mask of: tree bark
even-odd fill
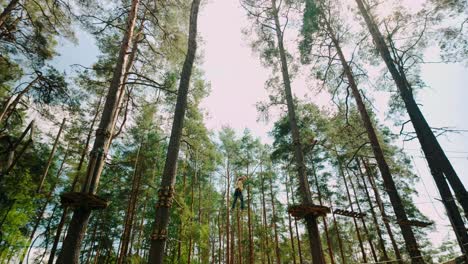
[[[333,264],[335,263],[334,258],[334,256],[331,242],[329,234],[327,219],[324,215],[322,218],[324,226],[327,243],[328,251],[330,258],[330,260],[331,264]],[[312,172],[314,176],[315,183],[319,200],[319,204],[322,206],[323,206],[323,202],[322,195],[318,181],[318,177],[316,171],[315,165],[312,162]]]
[[[102,102],[102,96],[101,96],[91,123],[84,147],[83,147],[78,165],[76,170],[76,174],[74,178],[71,186],[70,191],[74,191],[79,179],[80,173],[87,153],[93,130],[96,121],[98,116],[100,107]],[[49,257],[48,264],[53,264],[62,232],[66,220],[69,212],[69,208],[65,206],[63,210],[62,215],[56,230],[56,233]]]
[[[96,132],[96,136],[92,151],[91,150],[88,166],[86,183],[81,191],[92,194],[96,193],[108,150],[110,140],[112,140],[112,135],[114,120],[119,107],[117,98],[120,90],[124,88],[123,81],[124,83],[126,72],[126,67],[128,63],[128,53],[131,42],[133,38],[135,25],[139,6],[139,0],[132,0],[130,12],[127,19],[127,26],[123,38],[111,83],[107,96],[99,126],[99,128]],[[78,263],[80,247],[84,236],[91,212],[89,208],[76,208],[70,224],[68,233],[63,244],[63,249],[57,261],[60,264],[73,264]]]
[[[46,167],[42,176],[41,177],[40,182],[37,189],[36,193],[40,193],[41,192],[46,178],[55,153],[59,141],[66,122],[66,118],[64,118],[61,124],[58,132],[55,139],[51,152],[50,152],[48,160],[46,164]]]
[[[60,176],[62,172],[67,158],[69,153],[67,148],[65,153],[60,166],[56,174],[56,180],[54,184],[52,185],[50,190],[45,195],[45,199],[44,203],[37,213],[37,217],[30,235],[29,240],[31,242],[32,242],[41,222],[43,218],[47,208],[52,199],[52,195],[58,182]],[[23,259],[28,251],[28,248],[32,248],[33,243],[31,243],[30,247],[27,247],[26,250],[22,256],[21,260],[20,258],[20,263],[22,263],[24,259]]]
[[[251,203],[252,205],[251,196],[251,188],[250,183],[247,187],[247,210],[248,224],[248,228],[249,248],[249,264],[254,264],[254,250],[253,231],[252,223],[251,208]],[[249,166],[247,166],[247,175],[249,175]]]
[[[26,128],[18,139],[16,143],[13,145],[9,151],[9,156],[6,168],[4,170],[0,172],[0,181],[2,181],[4,176],[7,175],[13,170],[15,166],[26,150],[33,141],[34,124],[34,120],[32,120]],[[26,136],[29,131],[29,139],[25,142],[23,146],[16,155],[14,153],[21,143],[22,141]]]
[[[348,199],[349,206],[352,212],[355,212],[347,182],[345,173],[340,160],[341,157],[337,156],[338,166],[340,171],[339,172],[343,180],[344,185],[346,190],[347,199]],[[353,216],[353,221],[356,231],[358,240],[362,255],[363,261],[364,263],[368,263],[367,258],[366,252],[364,248],[361,236],[359,227],[356,220],[356,217]]]
[[[332,213],[333,221],[335,229],[336,234],[338,239],[338,243],[340,252],[341,260],[343,264],[346,264],[346,257],[344,253],[343,244],[340,234],[340,229],[339,231],[338,223],[337,221],[334,213]],[[330,209],[333,211],[333,210],[332,206]]]
[[[264,231],[265,235],[265,237],[264,241],[266,245],[265,250],[266,250],[267,260],[268,264],[272,263],[271,262],[270,260],[269,247],[269,240],[268,231],[267,216],[266,212],[265,185],[265,179],[263,173],[263,168],[261,163],[260,165],[261,184],[262,202],[263,224]]]
[[[230,171],[229,164],[230,166],[229,158],[230,157],[228,157],[226,169],[227,188],[226,189],[226,218],[226,262],[227,264],[231,264],[233,261],[233,259],[231,259],[231,250],[232,250],[230,246],[230,207],[231,209],[230,200]]]
[[[272,176],[270,175],[269,179],[270,191],[270,195],[272,207],[272,219],[271,219],[274,232],[275,240],[275,250],[276,262],[277,264],[281,264],[281,253],[279,245],[279,238],[277,228],[277,219],[275,207],[275,201],[273,191],[273,185]]]
[[[289,229],[291,246],[292,252],[293,264],[295,264],[297,263],[296,258],[296,253],[294,239],[292,224],[292,219],[290,214],[288,214],[288,225]],[[289,192],[288,177],[286,177],[285,185],[286,193],[286,199],[288,206],[290,197],[289,196]]]
[[[182,246],[183,235],[184,231],[183,226],[184,228],[184,222],[181,216],[180,221],[181,221],[180,226],[178,232],[177,253],[177,260],[179,263],[181,262]],[[181,172],[183,180],[182,187],[182,194],[186,194],[186,166],[184,162],[182,160],[182,172]],[[181,206],[179,214],[182,216],[183,212],[183,208]]]
[[[368,229],[364,218],[362,216],[361,220],[363,228],[371,250],[371,253],[373,257],[375,262],[377,262],[379,261],[376,253],[374,245],[373,245],[371,237],[370,237]],[[356,189],[352,180],[352,178],[348,171],[349,179],[349,180],[354,196],[356,205],[360,214],[362,214],[361,206],[357,195]]]
[[[403,203],[399,195],[388,165],[378,139],[377,135],[358,88],[351,69],[343,53],[339,42],[329,22],[325,18],[327,27],[342,65],[345,74],[348,80],[354,98],[369,139],[376,160],[380,171],[388,194],[396,216],[399,221],[408,219]],[[424,263],[420,250],[413,232],[410,226],[400,224],[400,228],[405,241],[406,247],[410,255],[412,263]]]
[[[299,263],[302,264],[304,263],[303,255],[302,253],[302,249],[298,224],[296,219],[294,219],[295,228],[296,236],[297,243],[298,247]],[[292,203],[295,204],[294,192],[293,183],[293,178],[289,175],[288,174],[291,184],[290,188],[291,192],[291,195]]]
[[[360,12],[370,32],[376,47],[388,69],[398,89],[416,133],[421,146],[427,160],[432,174],[437,186],[451,223],[460,245],[462,252],[468,253],[468,237],[459,211],[452,197],[453,196],[445,179],[447,179],[455,193],[457,199],[460,203],[465,213],[465,217],[468,217],[468,196],[465,188],[449,161],[416,102],[413,95],[411,86],[406,77],[405,69],[401,65],[397,65],[393,59],[384,38],[363,1],[364,0],[356,0]],[[418,249],[410,247],[410,254],[416,263],[422,263],[422,258]]]
[[[361,166],[361,162],[360,164],[359,159],[355,159],[358,166],[359,174],[361,177],[364,185],[360,185],[360,182],[358,176],[357,178],[356,176],[357,180],[358,187],[364,190],[369,207],[376,230],[379,240],[379,244],[382,256],[381,259],[383,261],[388,261],[390,260],[385,246],[385,241],[383,238],[382,231],[379,224],[377,217],[367,186],[363,172]]]
[[[363,164],[364,164],[369,181],[374,192],[374,197],[375,195],[376,202],[381,213],[382,219],[386,228],[388,234],[390,238],[394,252],[399,264],[403,264],[403,262],[401,254],[397,243],[394,237],[393,232],[389,224],[389,219],[385,211],[385,209],[383,203],[381,199],[379,190],[378,189],[376,184],[375,184],[373,176],[367,163],[363,160]]]
[[[158,204],[163,206],[157,206],[154,229],[151,239],[151,243],[149,255],[149,264],[162,264],[163,260],[167,236],[167,230],[169,219],[169,211],[173,198],[173,190],[175,183],[176,168],[185,114],[187,106],[187,100],[188,92],[192,70],[196,53],[197,22],[200,0],[193,0],[191,7],[190,14],[188,45],[187,54],[184,63],[181,75],[174,118],[163,175],[161,182],[161,191],[158,195]]]
[[[292,92],[287,60],[286,53],[283,42],[283,36],[282,27],[279,20],[278,9],[276,2],[276,0],[271,0],[272,6],[272,14],[274,17],[274,21],[278,47],[279,51],[284,90],[287,103],[288,115],[294,149],[294,155],[297,169],[299,184],[300,196],[304,204],[312,204],[312,199],[309,184],[307,178],[304,156],[296,117],[295,108]],[[323,256],[319,230],[316,217],[312,215],[305,216],[305,218],[313,264],[323,264]]]
[[[12,102],[11,101],[10,103],[11,99],[8,99],[1,114],[0,115],[0,123],[4,122],[4,121],[8,120],[11,115],[16,108],[16,107],[25,94],[28,93],[33,86],[40,78],[40,76],[38,76],[33,80],[19,93],[18,94]]]
[[[126,263],[126,260],[128,252],[130,240],[130,236],[132,232],[135,212],[136,206],[140,185],[141,176],[141,172],[139,168],[140,155],[142,144],[140,144],[138,148],[135,162],[132,180],[132,187],[130,192],[130,196],[128,202],[127,210],[125,218],[123,234],[122,235],[122,242],[120,248],[120,252],[117,260],[117,264]]]
[[[237,227],[237,235],[238,259],[238,264],[242,264],[243,260],[242,255],[243,257],[242,248],[242,232],[240,215],[238,207],[236,211]]]
[[[194,185],[195,187],[194,179],[195,181],[197,177],[196,164],[196,159],[195,161],[195,168],[194,177],[192,177],[191,186],[191,197],[190,195],[191,201],[190,206],[189,231],[188,251],[188,253],[187,264],[191,264],[192,255],[193,239],[193,219],[192,215],[194,214]]]

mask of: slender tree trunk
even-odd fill
[[[229,164],[230,166],[229,158],[230,157],[228,157],[226,169],[227,188],[226,189],[226,202],[227,200],[226,209],[226,259],[226,264],[231,264],[234,260],[230,258],[231,256],[231,250],[232,250],[230,246],[230,207],[231,209],[230,201],[230,171]]]
[[[346,264],[347,259],[344,253],[343,244],[342,239],[340,233],[341,233],[338,226],[338,222],[337,221],[334,213],[332,213],[333,221],[335,229],[336,234],[338,239],[338,243],[340,252],[341,260],[343,264]],[[333,210],[333,208],[330,209]]]
[[[331,264],[335,264],[333,251],[329,234],[328,225],[325,215],[322,218],[324,226],[327,243],[328,251],[330,258],[330,260]],[[318,181],[318,177],[316,171],[315,165],[312,162],[312,166],[314,178],[317,190],[317,193],[319,198],[319,202],[322,207],[323,205],[323,201],[321,192],[320,187]]]
[[[95,245],[95,239],[97,232],[98,227],[98,223],[94,226],[90,240],[89,253],[87,255],[86,262],[84,263],[88,264],[90,263],[91,257],[93,253]]]
[[[353,73],[341,49],[340,43],[338,41],[330,24],[326,22],[327,27],[342,64],[343,69],[348,80],[349,86],[350,87],[362,120],[363,124],[366,129],[369,140],[386,188],[388,194],[398,220],[408,220],[407,215],[402,200],[398,193],[395,183],[391,174],[390,169],[386,160],[373,125],[355,81]],[[400,224],[400,228],[405,241],[406,246],[410,254],[413,263],[424,263],[415,237],[413,231],[410,226]]]
[[[11,99],[8,99],[4,107],[2,112],[0,114],[0,123],[1,123],[9,119],[11,115],[16,108],[18,104],[21,100],[25,94],[27,94],[37,81],[39,81],[40,77],[41,76],[38,76],[34,79],[20,92],[18,94],[12,102]],[[0,17],[0,28],[1,26],[1,19]],[[11,1],[14,2],[15,0]]]
[[[468,236],[462,218],[454,200],[449,187],[444,177],[448,180],[465,212],[465,217],[468,217],[468,196],[465,187],[456,173],[423,115],[414,98],[410,84],[406,77],[405,69],[400,65],[397,66],[391,55],[389,48],[377,25],[362,0],[356,0],[360,12],[364,19],[373,39],[374,43],[394,80],[407,111],[429,165],[432,174],[438,188],[449,218],[460,245],[462,252],[468,253]],[[422,263],[424,262],[418,249],[416,246],[409,247],[410,255],[414,263]],[[397,215],[400,220],[406,220],[405,218],[401,218]],[[466,259],[468,262],[468,255]]]
[[[261,184],[262,202],[263,221],[263,225],[265,236],[265,242],[266,246],[265,248],[267,255],[268,264],[271,264],[269,250],[270,249],[269,244],[268,225],[267,222],[266,205],[266,201],[265,196],[266,198],[265,191],[265,179],[263,173],[263,167],[261,163],[260,165]]]
[[[190,216],[189,223],[190,226],[189,231],[189,238],[188,251],[188,255],[187,264],[190,264],[191,262],[192,257],[193,237],[193,218],[194,217]],[[191,185],[191,199],[190,210],[190,214],[193,215],[194,211],[194,184],[195,186],[194,180],[197,177],[196,172],[196,164],[195,167],[195,174],[190,185]]]
[[[364,217],[362,217],[361,220],[363,228],[371,250],[371,253],[373,257],[375,262],[377,262],[379,261],[375,250],[374,245],[370,236],[369,233]],[[356,189],[352,180],[352,178],[348,170],[349,180],[354,196],[356,205],[360,214],[362,214],[361,206],[356,192]]]
[[[348,200],[349,206],[352,212],[355,212],[352,201],[345,174],[340,159],[340,157],[337,157],[338,165],[340,171],[340,175],[341,175],[345,186],[347,198]],[[355,217],[353,215],[353,221],[356,231],[357,236],[363,259],[363,262],[365,263],[369,262],[367,260],[367,256],[364,248],[361,236],[359,227]]]
[[[235,228],[233,227],[234,223],[234,221],[232,221],[231,224],[232,225],[230,231],[231,231],[230,238],[231,247],[230,256],[231,263],[235,263],[235,239],[234,232]],[[232,215],[233,217],[235,216],[233,215]]]
[[[197,20],[200,0],[193,0],[190,13],[189,33],[187,54],[184,63],[181,75],[174,118],[163,175],[161,183],[161,191],[158,195],[159,199],[156,214],[154,229],[151,240],[151,245],[149,255],[149,264],[161,264],[163,261],[167,235],[167,229],[169,218],[169,210],[171,206],[173,197],[173,190],[175,183],[175,178],[177,161],[182,133],[184,118],[187,105],[187,99],[188,91],[192,69],[195,57],[196,49]]]
[[[51,187],[51,189],[45,195],[45,199],[44,203],[37,213],[37,218],[33,226],[29,239],[30,242],[32,242],[35,235],[43,218],[47,208],[52,199],[52,195],[59,180],[59,178],[63,170],[64,165],[68,156],[68,149],[67,149],[63,158],[60,166],[58,170],[57,170],[55,182]],[[26,254],[28,250],[28,246],[26,250],[22,256],[21,260],[20,258],[20,263],[22,263]],[[31,246],[32,248],[32,243]]]
[[[369,167],[365,161],[363,159],[363,164],[364,164],[369,181],[374,192],[374,197],[375,195],[376,202],[381,213],[382,219],[386,228],[388,234],[390,238],[394,252],[399,264],[403,264],[403,262],[401,254],[397,243],[394,237],[393,232],[391,228],[389,223],[389,219],[385,211],[385,209],[382,201],[380,195],[380,193],[374,181],[374,179]]]
[[[279,238],[277,228],[277,219],[275,207],[275,202],[273,190],[273,185],[272,176],[270,175],[269,179],[270,191],[270,195],[272,207],[272,218],[271,220],[274,232],[275,240],[275,248],[276,262],[277,264],[281,264],[281,253],[279,245]]]
[[[374,224],[379,240],[379,245],[381,252],[382,255],[381,260],[384,261],[388,261],[390,260],[385,246],[385,241],[383,238],[382,231],[380,227],[374,207],[368,190],[363,171],[362,172],[361,164],[357,158],[356,162],[358,166],[359,174],[360,175],[363,182],[363,186],[360,183],[359,177],[355,177],[357,178],[357,183],[359,188],[363,189],[367,200],[369,205],[369,209],[371,213]]]
[[[224,230],[220,227],[222,227],[221,218],[221,211],[218,211],[217,218],[218,236],[218,252],[217,256],[218,260],[218,264],[221,264],[222,260],[222,254],[223,244],[222,246],[223,237],[222,230]]]
[[[306,169],[299,130],[296,117],[295,109],[287,60],[286,55],[286,51],[283,44],[283,34],[282,27],[279,20],[279,12],[276,0],[271,0],[272,6],[272,14],[274,17],[275,28],[277,39],[281,65],[281,70],[283,79],[284,89],[287,104],[289,121],[294,149],[294,155],[298,174],[300,195],[303,203],[308,204],[312,204],[312,199],[309,184],[307,178]],[[313,264],[323,264],[323,257],[319,231],[316,217],[312,215],[305,216],[305,218]]]
[[[180,264],[181,261],[182,245],[183,234],[184,230],[183,231],[184,223],[182,216],[180,219],[181,222],[180,225],[178,232],[177,253],[177,260]],[[182,160],[182,164],[181,165],[182,169],[181,173],[183,178],[182,189],[182,194],[186,194],[186,164]],[[183,208],[181,207],[179,213],[181,217],[183,213]]]
[[[102,95],[99,99],[98,104],[88,132],[85,144],[82,150],[79,162],[76,170],[76,174],[73,180],[72,185],[70,189],[73,193],[78,182],[81,170],[84,163],[91,138],[94,130],[94,126],[98,116],[100,107],[102,103]],[[53,264],[62,232],[65,223],[69,212],[69,208],[65,206],[63,210],[62,215],[56,230],[56,233],[49,257],[48,264]]]
[[[117,98],[120,90],[124,88],[124,83],[128,61],[128,53],[131,41],[133,38],[134,30],[138,12],[139,0],[132,0],[130,12],[127,19],[127,25],[120,49],[119,54],[108,93],[100,122],[99,128],[96,132],[96,136],[93,148],[91,152],[88,166],[86,183],[83,187],[81,191],[92,194],[96,193],[100,178],[104,165],[108,150],[109,142],[112,138],[114,120],[119,107]],[[63,248],[57,262],[60,264],[73,264],[78,263],[80,247],[84,236],[91,212],[90,208],[76,208],[71,221],[68,233],[63,244]]]
[[[147,191],[143,205],[142,212],[143,214],[140,220],[139,227],[137,242],[136,255],[140,256],[140,251],[142,247],[143,241],[142,241],[144,225],[145,215],[147,205],[149,198],[149,194]]]
[[[236,216],[237,222],[237,231],[238,245],[237,243],[238,251],[238,264],[242,264],[242,255],[243,257],[242,249],[243,245],[242,244],[242,232],[240,215],[238,207],[236,211],[237,212]]]
[[[296,219],[294,219],[295,228],[296,236],[297,243],[298,247],[299,263],[302,264],[304,263],[303,255],[302,252],[302,248],[299,231],[298,224]],[[291,176],[289,174],[289,179],[291,183],[291,184],[290,188],[291,192],[292,203],[295,204],[294,191],[293,184],[293,180]]]
[[[33,139],[34,125],[34,120],[29,123],[29,124],[20,136],[17,141],[9,150],[9,155],[7,163],[4,169],[5,170],[0,171],[0,181],[2,181],[4,176],[9,174],[14,168],[17,163],[31,143],[32,143]],[[19,147],[22,141],[26,136],[29,131],[29,138],[23,145],[23,146],[15,156],[15,150]]]
[[[249,264],[254,264],[254,248],[253,233],[251,206],[252,203],[251,198],[251,188],[250,183],[247,187],[247,210],[248,224],[248,228],[249,248]],[[247,175],[249,175],[249,166],[247,166]]]
[[[39,193],[41,192],[46,178],[51,164],[52,164],[53,158],[63,130],[66,122],[66,118],[64,118],[61,124],[58,132],[55,139],[51,152],[50,152],[48,160],[46,164],[46,167],[42,176],[41,177],[40,182],[39,184],[36,192]]]
[[[96,264],[98,264],[102,249],[102,245],[103,241],[102,243],[103,238],[102,240],[103,236],[101,232],[100,237],[100,238],[99,242],[98,247],[95,254],[94,261],[93,263]]]
[[[47,224],[46,229],[43,234],[44,234],[45,238],[45,244],[44,251],[39,261],[39,263],[43,263],[43,258],[44,260],[46,253],[47,255],[47,250],[49,245],[50,237],[50,231],[53,219],[56,211],[59,206],[58,204],[54,204],[54,206],[53,208]],[[30,250],[33,248],[34,244],[32,243],[31,243],[29,251]]]
[[[292,226],[292,221],[291,216],[292,215],[288,214],[288,224],[290,236],[291,245],[293,262],[295,264],[297,263],[296,258],[296,253],[294,239],[293,231]],[[287,203],[289,206],[289,192],[288,177],[286,177],[285,185],[286,193]]]
[[[120,248],[120,252],[117,261],[118,264],[125,263],[127,257],[131,232],[132,234],[134,216],[135,212],[136,204],[138,196],[141,174],[139,167],[140,155],[142,144],[138,148],[135,162],[132,180],[132,187],[130,192],[130,196],[128,202],[127,210],[125,218],[123,234],[122,235],[122,240]]]

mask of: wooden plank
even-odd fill
[[[88,208],[94,210],[101,209],[105,209],[109,205],[109,201],[98,196],[97,195],[79,192],[67,192],[69,193],[64,193],[60,195],[61,199],[61,202],[63,206],[75,207],[81,207]]]

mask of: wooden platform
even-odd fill
[[[337,209],[332,213],[344,216],[358,218],[362,218],[366,217],[366,214],[364,213],[360,213],[353,211],[344,210],[340,209]]]
[[[105,209],[109,205],[109,201],[98,196],[93,194],[78,192],[68,192],[60,195],[62,205],[65,206],[79,208],[77,207],[88,208],[94,210]]]
[[[434,223],[428,222],[424,222],[416,220],[399,220],[396,222],[400,225],[408,226],[425,227],[431,226]]]
[[[330,208],[325,206],[313,205],[314,204],[309,205],[305,204],[301,204],[299,205],[292,205],[288,207],[288,213],[292,215],[293,217],[298,218],[303,218],[308,215],[320,216],[324,216],[329,213],[330,213]]]

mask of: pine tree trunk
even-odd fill
[[[94,259],[94,264],[98,264],[102,249],[102,239],[103,235],[101,234],[100,236],[99,245],[96,251]]]
[[[231,221],[231,225],[230,232],[231,230],[230,239],[230,246],[231,248],[230,253],[230,257],[231,263],[235,263],[235,237],[234,232],[235,228],[233,227],[234,223],[234,221]],[[234,217],[234,215],[231,216]]]
[[[86,183],[81,191],[92,194],[96,193],[108,150],[109,143],[112,138],[114,120],[119,107],[117,98],[120,90],[124,88],[124,83],[128,61],[128,53],[131,41],[132,42],[139,4],[139,0],[132,0],[130,12],[127,19],[127,25],[120,49],[119,54],[109,90],[107,96],[99,126],[99,128],[96,132],[96,137],[89,159]],[[74,212],[72,219],[70,223],[69,230],[64,242],[62,251],[56,263],[63,264],[74,264],[78,263],[80,247],[84,236],[91,212],[89,208],[76,208]]]
[[[189,236],[188,255],[187,264],[190,264],[191,262],[192,256],[193,228],[193,218],[192,216],[194,212],[194,187],[195,183],[192,181],[197,178],[196,173],[196,164],[195,167],[195,174],[190,185],[191,185],[191,198],[190,211],[189,228]]]
[[[81,153],[80,159],[76,170],[76,174],[73,180],[72,185],[70,189],[73,193],[78,182],[80,173],[85,160],[90,141],[94,130],[94,126],[98,116],[100,107],[102,103],[102,95],[99,99],[94,116],[91,123],[89,131],[87,135],[86,141]],[[62,215],[56,230],[56,233],[49,257],[48,264],[53,264],[62,232],[63,228],[69,212],[69,208],[65,206],[63,210]]]
[[[384,206],[380,196],[380,193],[374,181],[374,179],[369,167],[366,161],[363,160],[363,161],[369,181],[374,192],[374,197],[375,195],[376,202],[381,213],[382,219],[386,228],[388,234],[390,238],[394,252],[399,264],[403,264],[402,257],[397,243],[394,237],[393,232],[390,226],[388,217],[386,214]]]
[[[40,193],[44,184],[46,178],[51,164],[52,164],[53,158],[63,130],[66,122],[66,118],[64,118],[60,126],[59,130],[57,134],[51,151],[49,155],[48,161],[47,161],[45,170],[41,177],[40,182],[37,189],[36,193]]]
[[[145,198],[141,212],[143,214],[140,220],[138,233],[137,242],[136,247],[137,245],[136,251],[136,255],[140,256],[140,251],[142,247],[143,242],[142,241],[143,233],[146,208],[148,203],[149,197],[149,193],[147,192],[145,196]]]
[[[200,0],[193,0],[190,13],[189,33],[188,42],[188,48],[181,75],[173,124],[168,149],[161,185],[161,191],[158,195],[158,203],[163,206],[157,206],[155,220],[154,231],[152,235],[149,256],[149,264],[162,264],[163,260],[167,236],[167,229],[169,218],[169,211],[172,201],[173,190],[175,183],[176,168],[185,114],[187,106],[187,98],[191,75],[195,57],[196,49],[197,20]]]
[[[28,93],[33,86],[40,78],[40,76],[38,76],[33,80],[19,93],[18,94],[12,102],[9,98],[5,104],[3,111],[0,114],[0,123],[5,122],[9,119],[11,115],[16,108],[18,104],[26,93]]]
[[[140,185],[141,173],[139,169],[140,151],[141,153],[142,143],[138,148],[135,162],[132,180],[132,187],[130,192],[130,196],[128,202],[127,210],[125,218],[123,234],[122,235],[122,242],[120,248],[120,252],[117,261],[118,264],[126,263],[126,259],[127,257],[130,240],[130,234],[132,233],[134,216],[136,207],[137,198],[139,190]]]
[[[275,201],[273,191],[273,185],[272,176],[270,176],[269,179],[270,191],[270,195],[272,207],[272,220],[271,218],[275,239],[275,250],[276,262],[277,264],[281,264],[281,253],[279,245],[279,238],[277,228],[277,219],[275,207]]]
[[[183,226],[184,228],[184,223],[182,217],[180,219],[181,222],[180,225],[178,232],[177,253],[177,260],[180,264],[181,260],[182,246],[182,242],[183,238],[182,238],[184,231]],[[185,194],[186,192],[186,166],[184,162],[182,161],[181,167],[182,165],[182,170],[181,172],[183,180],[182,187],[182,192],[180,193]],[[181,206],[179,214],[181,217],[183,213],[183,209]]]
[[[217,219],[218,235],[218,252],[217,256],[218,264],[220,264],[222,261],[222,254],[223,244],[222,246],[223,237],[222,230],[224,230],[220,227],[222,227],[221,218],[221,211],[218,211]]]
[[[293,231],[292,226],[292,221],[291,216],[292,215],[288,214],[288,225],[289,229],[291,246],[293,262],[295,264],[297,263],[296,258],[296,253],[294,239]],[[288,180],[287,177],[285,182],[286,196],[286,200],[288,205],[290,204],[289,201],[289,189]]]
[[[96,223],[93,229],[93,231],[90,238],[90,243],[91,243],[89,247],[89,253],[87,255],[86,262],[84,263],[89,264],[94,250],[95,244],[95,238],[97,233],[98,225],[97,220]]]
[[[52,195],[58,182],[60,176],[63,170],[66,160],[68,157],[68,149],[67,149],[63,158],[60,166],[56,173],[56,177],[55,182],[51,187],[51,188],[45,195],[45,199],[44,203],[37,213],[37,217],[32,230],[29,238],[29,242],[32,242],[35,235],[43,218],[47,208],[49,204],[52,200]],[[19,263],[23,262],[29,247],[26,247],[26,250],[22,256]],[[32,248],[32,243],[31,246]]]
[[[374,41],[375,45],[387,67],[398,89],[416,133],[421,146],[427,160],[432,174],[440,193],[443,202],[455,233],[460,244],[462,252],[468,253],[468,237],[459,211],[454,201],[450,188],[445,180],[444,175],[449,182],[465,212],[465,217],[468,217],[468,196],[465,187],[456,173],[448,159],[414,99],[411,87],[406,77],[405,69],[395,63],[392,57],[389,49],[379,29],[362,0],[356,0],[359,10],[365,21]],[[413,263],[424,263],[417,248],[411,247],[410,254],[413,259]]]
[[[295,228],[296,236],[297,243],[298,247],[299,263],[302,264],[304,263],[303,255],[302,252],[302,248],[299,231],[298,224],[296,219],[294,219]],[[293,184],[293,180],[291,176],[289,174],[289,179],[291,183],[290,189],[291,191],[292,204],[295,204],[294,191]]]
[[[350,193],[347,182],[345,173],[341,163],[341,157],[337,157],[339,172],[343,180],[344,185],[346,190],[347,199],[349,204],[349,206],[352,212],[355,212]],[[359,227],[356,220],[356,217],[353,216],[353,222],[355,227],[358,240],[362,255],[363,261],[365,263],[367,263],[367,257],[363,244],[361,236]],[[339,153],[335,150],[337,154]]]
[[[228,157],[226,169],[227,170],[226,177],[227,182],[226,195],[226,224],[226,262],[227,264],[231,264],[233,261],[233,259],[231,259],[231,254],[230,254],[232,250],[230,246],[230,207],[231,209],[230,200],[230,171],[229,164],[230,166],[229,158],[230,157]]]
[[[51,232],[50,231],[52,223],[54,219],[55,213],[57,209],[59,206],[59,204],[54,204],[54,206],[51,213],[49,218],[48,223],[45,230],[43,234],[46,236],[45,241],[44,252],[41,257],[39,261],[39,263],[43,263],[44,258],[47,253],[48,245],[49,247],[50,236]],[[33,247],[33,242],[30,247],[30,251]]]
[[[238,264],[242,264],[242,255],[243,257],[242,249],[243,245],[242,244],[242,235],[241,222],[240,215],[238,207],[236,211],[237,212],[236,216],[237,222],[237,235],[238,241],[237,245],[238,249]]]
[[[261,184],[262,202],[263,222],[263,226],[265,235],[265,239],[264,239],[266,246],[265,248],[267,256],[267,260],[268,264],[271,264],[269,250],[270,249],[269,245],[268,226],[267,222],[266,205],[266,201],[265,196],[266,198],[265,191],[265,179],[263,173],[263,168],[261,163],[260,165]]]
[[[276,0],[271,0],[272,6],[272,14],[274,17],[274,21],[280,58],[285,95],[287,103],[288,115],[294,149],[294,155],[298,173],[300,196],[303,204],[312,204],[312,199],[309,184],[307,178],[306,170],[299,130],[296,117],[295,108],[292,92],[287,60],[286,55],[286,51],[283,44],[283,36],[282,27],[279,20],[278,9],[276,2]],[[323,257],[319,231],[316,217],[312,215],[305,216],[305,218],[309,241],[313,264],[323,264]]]
[[[366,196],[366,200],[368,201],[369,207],[376,230],[379,240],[379,245],[381,252],[382,256],[383,255],[381,258],[382,261],[388,261],[390,260],[385,246],[385,241],[383,238],[382,231],[379,224],[376,213],[374,209],[374,206],[371,199],[364,176],[359,159],[355,159],[358,166],[359,173],[363,182],[363,185],[360,184],[360,180],[357,176],[357,183],[359,188],[363,189]]]
[[[7,163],[5,167],[1,172],[0,170],[0,181],[2,181],[4,176],[9,174],[14,168],[17,163],[31,143],[32,143],[33,139],[34,125],[34,121],[33,119],[25,129],[16,142],[8,151],[9,155]],[[24,143],[22,148],[20,149],[16,155],[15,156],[16,150],[20,145],[22,141],[26,136],[29,131],[30,138]],[[3,205],[1,204],[0,204],[1,207]]]
[[[334,213],[332,213],[333,221],[337,238],[338,238],[338,242],[340,253],[342,263],[344,264],[348,263],[345,261],[347,261],[346,257],[344,253],[343,244],[340,233],[341,233],[338,226],[338,222],[337,221]],[[333,208],[330,209],[333,211]]]
[[[343,68],[344,72],[346,76],[362,120],[363,124],[365,128],[376,160],[383,179],[388,194],[396,216],[399,221],[408,220],[407,215],[402,200],[398,193],[395,183],[391,174],[390,169],[386,160],[373,125],[359,91],[351,69],[341,49],[340,44],[335,35],[333,30],[328,22],[326,22],[327,28],[330,34]],[[410,226],[400,224],[400,228],[413,263],[424,263],[414,234]]]
[[[371,250],[371,253],[373,257],[375,262],[377,262],[379,261],[377,255],[367,227],[365,219],[362,216],[361,220],[363,228]],[[348,170],[349,180],[354,196],[356,205],[360,214],[362,214],[361,206],[356,192],[356,189],[352,180],[352,178]]]
[[[328,225],[325,215],[322,218],[323,221],[325,234],[326,236],[328,251],[330,258],[330,260],[331,264],[333,264],[335,263],[334,258],[334,256],[331,242],[329,234]],[[312,166],[314,178],[320,205],[323,206],[323,201],[321,192],[316,171],[315,165],[312,162]]]
[[[248,228],[249,248],[249,264],[254,264],[254,250],[253,231],[252,221],[251,210],[251,203],[252,205],[251,196],[251,188],[250,183],[247,187],[247,210],[248,224]],[[247,166],[247,175],[249,175],[249,166]]]

